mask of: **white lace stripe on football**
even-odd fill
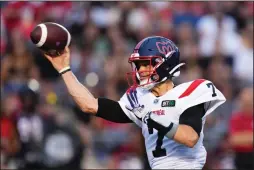
[[[41,36],[40,40],[36,45],[37,47],[41,47],[46,41],[48,32],[47,33],[47,28],[45,24],[41,24],[37,25],[41,28]]]
[[[69,46],[71,40],[71,36],[68,30],[66,30],[68,35],[67,42],[66,46]]]
[[[71,40],[71,36],[69,32],[66,28],[59,24],[51,22],[53,24],[57,25],[62,28],[62,29],[66,31],[67,35],[67,42],[66,47],[69,46]]]

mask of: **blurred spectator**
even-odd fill
[[[194,58],[198,58],[200,57],[198,53],[196,35],[195,37],[195,33],[191,24],[187,22],[182,22],[184,23],[179,24],[178,28],[176,31],[176,35],[177,43],[180,49],[182,49],[181,55],[181,59],[184,60],[192,59]]]
[[[174,17],[174,23],[176,27],[183,23],[188,23],[192,26],[194,27],[201,16],[204,12],[204,3],[202,2],[187,2],[181,1],[179,2],[171,2],[173,3]]]
[[[233,114],[233,115],[230,121],[229,140],[230,143],[232,148],[235,153],[235,165],[237,169],[249,169],[249,170],[253,169],[253,115],[253,89],[254,88],[250,87],[248,88],[244,88],[240,93],[238,100],[239,107],[239,111]]]
[[[21,149],[18,155],[19,160],[17,164],[18,168],[32,168],[41,169],[45,168],[66,169],[80,169],[83,150],[80,138],[75,128],[71,127],[63,116],[58,117],[48,114],[43,114],[38,112],[39,97],[38,93],[33,91],[29,87],[24,87],[20,90],[19,95],[22,105],[22,112],[20,112],[17,121],[17,127],[20,138],[21,144]],[[64,114],[62,110],[57,111],[56,107],[53,111],[54,111],[56,115],[60,113]]]
[[[7,42],[6,28],[5,23],[3,19],[3,17],[1,14],[1,21],[0,30],[1,28],[0,32],[1,30],[0,34],[1,32],[0,45],[0,51],[1,61],[3,57],[4,52],[5,53]]]
[[[13,88],[16,89],[23,85],[30,78],[34,78],[39,79],[39,73],[37,68],[34,63],[32,55],[28,49],[26,45],[25,40],[21,33],[18,29],[14,29],[14,32],[11,33],[11,46],[10,50],[4,57],[1,62],[2,63],[1,72],[1,85],[10,85],[17,86]]]
[[[242,84],[243,86],[253,84],[253,37],[253,20],[248,20],[246,23],[245,27],[242,27],[244,28],[240,30],[240,35],[238,39],[237,38],[238,45],[233,55],[234,59],[233,70],[238,79],[239,79],[245,84]]]
[[[211,13],[207,15],[201,17],[197,24],[197,29],[199,37],[199,48],[201,56],[208,57],[210,57],[214,55],[216,45],[220,47],[221,49],[222,54],[226,56],[231,55],[232,55],[237,46],[236,41],[237,43],[236,24],[235,20],[231,17],[223,14],[223,6],[224,5],[219,2],[209,2],[209,8],[210,6]]]
[[[8,161],[15,157],[20,148],[20,144],[18,134],[15,125],[13,121],[12,114],[16,114],[14,113],[17,112],[17,108],[19,108],[19,102],[16,96],[17,95],[11,94],[2,101],[1,102],[1,111],[0,115],[1,135],[1,168],[5,169],[9,167],[11,161]]]
[[[70,114],[71,111],[66,109],[55,107],[54,110],[55,114],[47,119],[52,119],[52,121],[47,120],[44,124],[45,130],[45,135],[42,146],[42,150],[43,156],[42,160],[43,168],[48,169],[64,170],[75,169],[81,169],[84,147],[79,133],[77,127],[74,123],[77,123]]]
[[[42,119],[37,112],[37,107],[39,100],[39,95],[28,87],[23,87],[19,92],[20,102],[21,100],[22,109],[17,118],[17,127],[20,138],[21,143],[22,145],[21,150],[19,154],[19,156],[22,162],[21,161],[19,165],[18,164],[19,168],[40,168],[41,150],[40,148],[42,143],[43,135],[43,124]]]

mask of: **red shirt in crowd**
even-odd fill
[[[5,144],[11,141],[13,137],[14,126],[13,122],[8,118],[4,117],[0,119],[0,124],[1,130],[0,128],[1,134],[1,145],[4,145],[5,147]],[[2,148],[0,149],[4,149],[6,148]]]
[[[250,134],[253,134],[253,116],[252,114],[248,114],[242,113],[241,112],[233,115],[230,122],[230,127],[229,131],[230,135],[234,135],[235,133],[242,132],[250,132]],[[247,146],[238,145],[240,146],[234,146],[233,149],[237,152],[252,152],[253,148],[253,144],[251,144]]]

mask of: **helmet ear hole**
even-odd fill
[[[165,64],[163,64],[162,67],[163,69],[168,71],[169,70],[169,66],[168,66]]]
[[[159,79],[159,75],[154,73],[154,74],[151,75],[151,80],[153,81],[157,81]]]

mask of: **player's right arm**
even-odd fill
[[[130,123],[132,122],[126,115],[122,109],[118,102],[105,98],[96,98],[90,93],[88,89],[77,80],[74,74],[70,71],[62,75],[62,77],[65,83],[70,94],[76,103],[80,108],[83,112],[89,113],[98,117],[100,117],[106,120],[107,120],[118,123]]]
[[[106,120],[107,120],[118,123],[130,123],[132,122],[129,118],[125,113],[118,102],[105,98],[96,98],[90,93],[88,89],[79,82],[75,76],[71,71],[69,71],[62,75],[62,77],[66,85],[70,95],[71,95],[76,103],[80,108],[83,112],[89,113],[98,117],[100,117]]]
[[[69,93],[73,98],[76,103],[80,108],[83,111],[94,115],[97,113],[98,109],[98,99],[97,99],[90,93],[88,89],[79,82],[76,77],[70,70],[70,51],[68,47],[67,47],[62,55],[56,57],[52,57],[48,55],[44,54],[46,58],[50,61],[55,69],[61,74],[62,73],[60,72],[65,73],[61,75],[67,87]]]
[[[45,54],[45,57],[51,62],[54,67],[61,75],[65,83],[69,93],[80,108],[83,112],[89,113],[96,116],[100,117],[113,122],[122,123],[128,123],[132,122],[127,115],[126,115],[124,110],[123,110],[118,102],[109,99],[103,98],[96,98],[91,94],[87,88],[78,81],[76,77],[71,71],[69,66],[70,64],[70,52],[68,48],[66,48],[64,53],[62,55],[55,57],[51,57]]]
[[[94,115],[97,113],[98,109],[98,99],[97,99],[90,93],[88,89],[79,82],[74,74],[70,71],[69,71],[62,75],[62,77],[65,83],[69,93],[72,97],[73,99],[83,112],[89,113]]]

